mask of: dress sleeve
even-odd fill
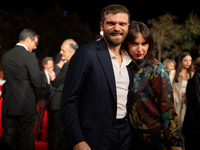
[[[153,67],[153,72],[152,85],[157,97],[158,103],[160,107],[161,117],[163,121],[164,130],[165,134],[165,137],[168,143],[172,146],[182,146],[183,144],[183,137],[181,132],[179,120],[178,116],[175,111],[173,102],[173,98],[171,85],[168,73],[166,69],[163,65],[159,64],[158,64]]]

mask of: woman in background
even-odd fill
[[[172,83],[172,85],[174,100],[175,110],[178,115],[180,119],[181,126],[181,128],[184,120],[186,109],[186,88],[188,80],[189,79],[192,77],[194,73],[192,72],[190,68],[192,63],[192,58],[190,53],[186,51],[185,51],[183,52],[182,52],[178,59],[177,65],[177,69],[176,70],[172,70],[170,75],[170,79]]]

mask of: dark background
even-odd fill
[[[98,33],[99,31],[99,25],[101,9],[105,6],[112,3],[119,3],[125,5],[130,11],[132,16],[131,17],[132,20],[142,21],[146,23],[148,19],[155,18],[159,16],[163,15],[167,12],[178,17],[179,21],[184,21],[189,14],[193,11],[195,13],[200,17],[200,8],[197,0],[187,0],[183,1],[173,0],[162,0],[158,1],[152,0],[145,1],[147,0],[83,0],[79,1],[75,0],[23,0],[17,0],[13,1],[9,0],[0,3],[0,9],[5,10],[14,14],[18,15],[24,9],[28,7],[34,8],[37,15],[41,15],[47,11],[51,8],[55,6],[56,3],[61,4],[64,10],[68,13],[78,13],[82,22],[85,23],[89,23],[91,28],[93,32]]]
[[[20,26],[21,21],[17,21],[20,20],[17,16],[20,18],[25,14],[24,10],[30,8],[34,10],[34,15],[36,15],[36,20],[39,20],[37,25],[33,28],[40,36],[39,44],[37,49],[35,51],[38,57],[39,63],[42,58],[46,56],[50,56],[55,57],[60,50],[60,46],[63,40],[67,38],[72,38],[76,40],[79,46],[90,42],[96,40],[99,36],[99,28],[100,16],[102,8],[109,4],[117,3],[126,6],[130,10],[131,14],[131,20],[141,21],[147,24],[148,20],[153,18],[158,19],[158,17],[168,13],[177,17],[176,21],[182,24],[187,18],[192,11],[195,14],[200,18],[200,8],[197,0],[189,0],[184,1],[172,0],[162,0],[158,1],[152,0],[89,0],[83,0],[79,1],[75,0],[5,0],[0,3],[0,14],[2,10],[9,15],[4,15],[4,24],[1,24],[6,28],[0,29],[0,71],[1,69],[1,58],[4,53],[15,45],[18,39],[19,33],[23,28],[31,25],[35,25],[31,17],[28,18],[29,22],[24,23],[23,26]],[[57,5],[61,6],[63,12],[67,13],[69,19],[71,14],[75,14],[75,20],[72,20],[73,23],[72,26],[68,24],[70,21],[66,19],[65,22],[61,20],[58,24],[56,21],[57,18],[53,18],[54,14],[53,13],[51,18],[47,15],[43,15],[54,9]],[[75,21],[77,16],[79,17],[81,22],[75,23],[73,21]],[[41,21],[41,16],[45,16]],[[90,28],[86,28],[88,24]],[[15,22],[12,22],[14,18]]]

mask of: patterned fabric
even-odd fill
[[[163,136],[168,145],[181,146],[183,145],[183,137],[180,128],[179,119],[174,109],[172,91],[171,85],[168,73],[166,69],[159,61],[155,60],[149,65],[144,65],[146,60],[142,59],[142,60],[138,61],[138,66],[132,62],[130,65],[133,74],[132,97],[131,112],[129,115],[132,126],[136,132],[141,133],[139,138],[143,139],[147,137],[146,133],[151,139],[155,134],[159,133],[161,139],[163,139]],[[146,139],[147,143],[151,143],[153,140]]]

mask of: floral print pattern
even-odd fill
[[[145,131],[146,130],[150,131],[159,128],[163,129],[163,133],[166,139],[170,145],[180,146],[183,145],[183,137],[180,128],[179,119],[175,111],[173,101],[172,90],[170,81],[168,73],[166,69],[159,61],[155,59],[150,65],[145,65],[145,59],[141,59],[143,60],[138,61],[138,67],[133,61],[130,65],[133,75],[132,96],[131,113],[129,114],[129,118],[131,122],[132,127],[136,130],[141,130]]]

